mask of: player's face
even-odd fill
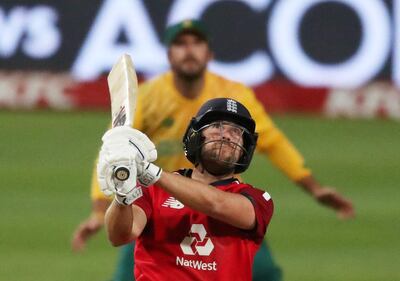
[[[195,34],[191,33],[183,33],[178,36],[174,41],[169,48],[168,52],[168,56],[171,67],[175,74],[182,78],[186,80],[194,80],[202,76],[206,68],[207,64],[210,60],[212,56],[208,43],[202,38]]]
[[[204,128],[202,132],[203,133],[204,141],[202,151],[202,160],[207,162],[205,164],[213,166],[213,170],[217,169],[224,170],[228,169],[231,170],[238,161],[243,153],[243,136],[244,130],[242,127],[230,122],[222,121],[214,122]]]

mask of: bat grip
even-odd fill
[[[113,174],[116,179],[120,181],[125,181],[129,178],[130,174],[130,172],[127,166],[121,165],[120,166],[116,166],[114,170]]]

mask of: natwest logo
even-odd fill
[[[207,233],[203,225],[204,224],[193,224],[189,233],[189,236],[186,236],[181,243],[180,246],[182,250],[185,255],[195,255],[197,254],[201,256],[209,256],[213,250],[214,246],[210,238],[206,237]]]
[[[217,264],[215,261],[207,263],[202,261],[185,259],[184,257],[176,257],[176,264],[185,267],[194,268],[194,269],[206,271],[217,271]]]
[[[209,256],[213,250],[214,246],[211,240],[207,235],[206,229],[203,224],[193,224],[189,233],[189,235],[184,238],[180,245],[182,250],[185,255],[190,255]],[[176,264],[180,266],[187,267],[199,270],[208,271],[217,271],[217,261],[209,262],[205,262],[201,260],[191,260],[184,257],[176,257]]]

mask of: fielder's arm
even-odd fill
[[[327,207],[331,208],[336,211],[338,217],[342,219],[346,219],[354,217],[355,213],[352,202],[343,196],[332,187],[323,186],[311,175],[298,180],[296,183],[300,186],[307,192],[316,200],[323,205]]]
[[[104,215],[110,203],[108,199],[97,199],[92,201],[92,212],[89,217],[80,223],[75,230],[71,242],[71,246],[73,251],[78,252],[82,251],[85,247],[88,240],[93,236],[100,231],[104,224]]]
[[[282,171],[285,175],[309,194],[317,201],[327,207],[331,208],[336,211],[339,218],[350,218],[354,216],[354,210],[351,201],[345,198],[334,189],[330,187],[322,186],[313,176],[311,170],[305,166],[303,157],[295,147],[283,133],[275,125],[253,93],[249,88],[243,96],[242,94],[243,103],[250,109],[251,113],[257,124],[256,130],[259,134],[257,149],[269,158],[274,165]]]

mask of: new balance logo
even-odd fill
[[[169,197],[162,205],[164,207],[176,209],[180,209],[184,208],[184,205],[179,201],[173,197]]]

